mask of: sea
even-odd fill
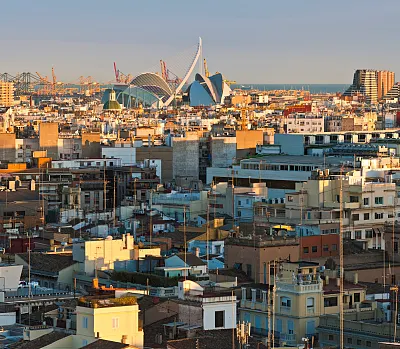
[[[244,89],[256,89],[261,91],[276,90],[304,90],[309,91],[313,94],[322,93],[334,93],[339,92],[343,93],[349,86],[351,84],[232,84],[231,87],[233,89],[239,88]]]

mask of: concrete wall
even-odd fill
[[[83,133],[82,136],[82,157],[85,158],[98,158],[101,156],[100,139],[100,133],[95,132],[97,133]]]
[[[304,155],[304,149],[303,138],[304,136],[300,134],[275,134],[274,137],[274,144],[282,146],[281,147],[282,154],[283,153],[289,155]]]
[[[16,157],[16,150],[15,146],[16,140],[16,135],[13,133],[8,134],[6,133],[1,133],[0,136],[0,160],[3,161],[14,162]]]
[[[257,144],[261,145],[264,144],[264,131],[262,130],[237,130],[236,133],[237,148],[238,150],[247,149],[255,149]]]
[[[180,176],[184,176],[193,177],[193,179],[199,179],[199,139],[197,135],[188,135],[183,138],[174,137],[172,142],[173,148],[173,177]]]
[[[211,141],[211,159],[212,167],[218,167],[222,168],[232,166],[233,160],[236,156],[236,137],[213,137]]]
[[[144,147],[136,148],[136,162],[142,162],[146,159],[161,159],[161,178],[164,183],[172,181],[173,177],[173,151],[172,147],[162,146],[155,147]]]
[[[47,156],[50,157],[54,160],[58,160],[58,138],[59,134],[58,129],[58,123],[54,122],[45,123],[44,121],[39,124],[39,144],[40,150],[47,150]]]

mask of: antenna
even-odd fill
[[[343,166],[340,171],[340,191],[339,195],[340,205],[340,237],[339,235],[340,241],[340,260],[339,264],[340,290],[339,302],[340,308],[340,348],[344,348],[344,306],[343,302],[344,290],[344,264],[343,252],[344,254],[343,247]]]

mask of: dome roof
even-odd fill
[[[113,100],[108,100],[110,101],[106,101],[103,106],[103,110],[120,110],[122,109],[120,104],[117,101]]]

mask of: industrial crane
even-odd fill
[[[161,60],[160,59],[161,75],[162,77],[170,86],[175,87],[183,80],[180,78],[170,70],[168,69],[165,61]]]
[[[116,62],[114,62],[114,72],[116,80],[116,82],[126,84],[130,84],[131,80],[132,80],[133,76],[130,74],[127,75],[123,73],[118,69],[117,70]]]

